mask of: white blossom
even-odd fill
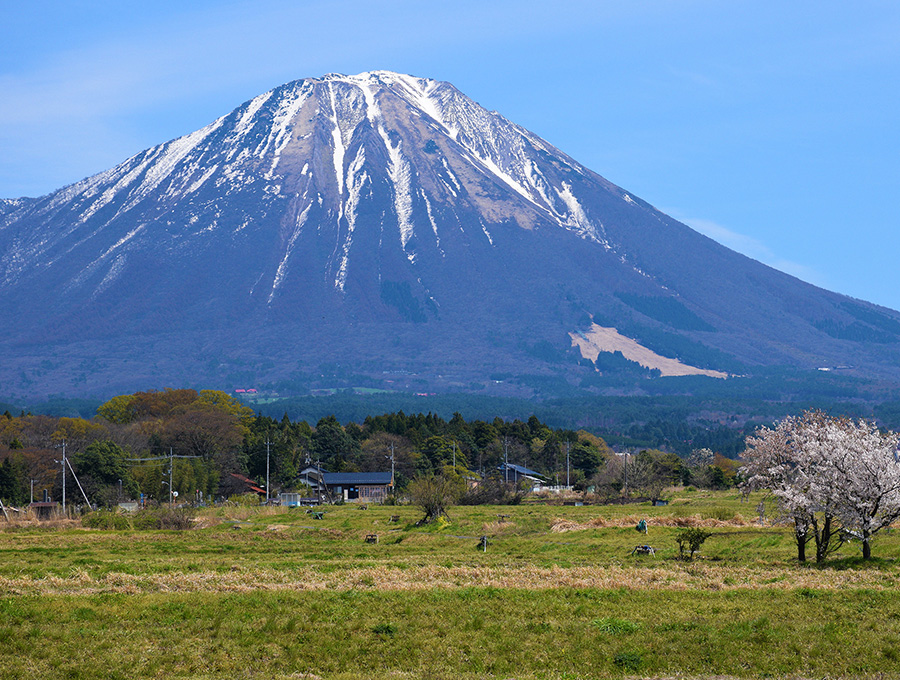
[[[870,558],[870,540],[873,535],[900,517],[900,465],[894,457],[900,434],[882,431],[869,421],[830,417],[819,411],[809,411],[798,417],[788,416],[773,429],[763,427],[747,440],[746,465],[744,471],[745,487],[751,489],[768,489],[777,500],[783,515],[794,521],[800,560],[805,558],[804,545],[812,537],[816,541],[818,561],[835,546],[831,541],[842,525],[844,531],[862,540],[864,558]]]

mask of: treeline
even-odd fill
[[[46,493],[54,502],[62,499],[64,459],[67,479],[67,501],[81,505],[85,495],[92,505],[110,505],[123,500],[136,500],[142,493],[148,499],[168,500],[171,487],[183,498],[208,498],[240,488],[230,474],[245,468],[244,445],[254,413],[223,392],[167,389],[119,396],[101,405],[95,417],[89,418],[4,413],[0,421],[0,498],[14,506],[42,500]]]
[[[505,461],[531,469],[554,481],[560,478],[564,484],[568,468],[570,480],[591,477],[612,454],[605,442],[585,431],[551,429],[534,416],[525,421],[500,419],[466,421],[458,412],[448,420],[432,413],[408,415],[401,412],[366,417],[361,424],[352,421],[343,426],[333,414],[319,419],[313,427],[304,420],[292,421],[285,415],[281,420],[259,415],[251,423],[245,451],[250,477],[264,476],[268,448],[270,481],[279,485],[291,484],[303,466],[320,464],[330,471],[388,471],[393,463],[398,486],[402,487],[415,476],[442,473],[447,466],[487,477]]]
[[[416,477],[445,474],[484,478],[494,476],[505,461],[540,473],[550,484],[573,484],[583,489],[602,483],[608,490],[627,487],[627,469],[603,439],[583,430],[550,427],[534,415],[526,419],[465,420],[458,412],[446,419],[433,413],[408,415],[400,411],[343,423],[332,414],[314,422],[257,414],[224,392],[186,389],[168,389],[118,396],[101,405],[92,419],[5,413],[0,419],[0,499],[17,506],[47,495],[56,502],[62,497],[62,456],[66,456],[69,500],[80,504],[84,493],[92,505],[107,505],[140,497],[163,502],[178,494],[179,500],[201,501],[247,491],[249,482],[262,488],[268,475],[271,492],[300,489],[302,470],[314,464],[333,472],[394,470],[399,489]],[[624,459],[664,471],[665,483],[691,482],[691,473],[678,456],[648,449],[639,456]],[[692,481],[715,486],[730,483],[725,475],[706,475],[701,469]],[[75,476],[81,488],[71,482]]]

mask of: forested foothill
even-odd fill
[[[284,416],[313,424],[332,414],[342,423],[361,422],[369,415],[388,413],[433,413],[449,421],[458,412],[470,421],[527,420],[532,414],[551,429],[591,431],[617,449],[661,449],[687,457],[695,449],[708,448],[734,459],[743,451],[745,438],[762,425],[770,425],[789,415],[816,408],[830,414],[871,419],[881,426],[900,431],[900,387],[859,378],[844,370],[802,371],[786,368],[755,368],[751,374],[723,380],[694,376],[649,379],[637,376],[631,383],[618,383],[601,371],[592,371],[590,380],[598,385],[580,387],[545,376],[496,373],[489,380],[498,390],[508,389],[512,395],[529,390],[541,392],[539,397],[504,396],[479,390],[478,386],[456,392],[387,391],[335,364],[322,364],[315,372],[297,373],[294,377],[266,385],[257,385],[255,391],[229,392],[258,414],[280,420]],[[0,411],[92,419],[102,399],[50,398],[40,402],[0,397]]]

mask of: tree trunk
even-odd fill
[[[863,560],[871,560],[871,548],[869,539],[870,539],[868,532],[863,532]]]
[[[805,527],[802,527],[795,523],[795,539],[797,544],[798,554],[798,561],[802,563],[806,561],[806,545],[808,538]]]
[[[827,556],[832,535],[832,517],[826,514],[821,531],[816,530],[815,539],[816,537],[816,562],[820,563],[824,562],[826,556]]]

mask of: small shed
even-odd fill
[[[47,520],[57,518],[61,513],[61,508],[58,502],[44,501],[42,502],[32,502],[29,506],[37,519],[42,520]]]
[[[299,493],[293,492],[283,492],[278,495],[280,505],[284,507],[298,507],[319,505],[320,499],[316,496],[304,496]]]

